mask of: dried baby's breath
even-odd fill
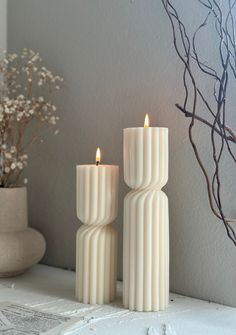
[[[20,182],[20,176],[27,164],[29,156],[25,153],[32,144],[41,137],[41,126],[45,125],[49,128],[54,127],[57,123],[60,117],[56,114],[57,109],[52,100],[52,94],[60,88],[63,80],[60,76],[56,75],[42,64],[42,59],[39,54],[31,50],[23,49],[20,54],[3,52],[2,56],[0,56],[0,187],[6,187],[19,186]],[[57,129],[54,134],[58,133]]]

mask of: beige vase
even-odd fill
[[[33,229],[28,227],[27,208],[27,189],[23,186],[18,188],[0,188],[0,277],[9,277],[17,275],[23,272],[30,267],[40,261],[45,252],[46,246],[44,237],[40,233]]]

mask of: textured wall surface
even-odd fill
[[[0,50],[2,49],[6,49],[7,37],[7,3],[6,1],[8,0],[0,0]]]
[[[94,161],[95,149],[99,145],[102,149],[104,163],[119,164],[122,172],[122,129],[131,126],[142,126],[145,112],[149,112],[152,125],[167,126],[170,130],[170,176],[166,191],[170,202],[171,274],[170,283],[172,291],[236,306],[236,250],[227,238],[223,227],[212,215],[209,209],[204,180],[195,161],[188,139],[187,132],[188,121],[175,109],[174,104],[182,101],[183,93],[181,77],[182,68],[173,49],[170,26],[161,4],[161,0],[101,0],[97,1],[75,0],[9,0],[8,42],[10,50],[17,50],[23,47],[29,47],[39,51],[46,61],[47,65],[65,77],[65,87],[57,101],[61,111],[60,136],[49,136],[43,144],[38,145],[31,154],[31,160],[28,173],[29,181],[29,213],[30,223],[44,234],[48,245],[44,263],[65,268],[75,268],[75,235],[79,223],[76,217],[75,186],[75,165]],[[200,11],[196,1],[175,1],[192,27],[205,16]],[[119,277],[122,277],[122,204],[124,195],[127,191],[121,172],[120,187],[120,201],[119,216],[115,223],[116,227],[119,231]],[[202,127],[196,129],[195,135],[201,148],[201,153],[210,167],[209,130]],[[230,215],[236,214],[235,205],[235,186],[231,193],[227,188],[226,197],[227,208]],[[231,166],[225,163],[224,168],[227,186],[236,185],[235,177]],[[214,57],[215,47],[214,37],[208,40],[203,36],[208,56]],[[234,104],[227,121],[236,128]],[[208,83],[204,91],[209,92]]]

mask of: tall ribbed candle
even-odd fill
[[[168,206],[168,198],[161,189],[167,183],[168,177],[168,128],[149,127],[147,119],[145,127],[124,129],[124,175],[125,181],[129,187],[133,189],[126,195],[124,202],[124,240],[123,263],[123,280],[124,284],[123,301],[125,307],[131,310],[144,311],[158,311],[167,308],[169,297],[169,229]]]
[[[100,165],[98,159],[96,165],[81,165],[77,166],[77,216],[84,225],[80,227],[77,233],[76,250],[76,296],[79,301],[84,303],[97,304],[108,303],[114,299],[116,294],[117,253],[117,231],[112,227],[111,222],[116,218],[118,209],[118,166],[106,165]]]

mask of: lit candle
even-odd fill
[[[81,165],[77,166],[77,216],[84,224],[79,229],[77,233],[76,252],[76,296],[79,301],[84,303],[99,304],[107,303],[113,300],[116,294],[117,253],[117,231],[112,227],[111,222],[116,218],[118,209],[118,178],[119,170],[118,166],[106,165],[100,164],[101,158],[101,153],[98,147],[96,154],[96,164],[92,165]]]
[[[124,289],[123,298],[124,306],[131,310],[144,311],[156,311],[165,309],[167,307],[169,298],[169,230],[168,207],[168,198],[161,189],[167,182],[168,178],[168,128],[150,127],[148,115],[146,115],[143,127],[124,129],[124,179],[128,186],[133,189],[126,195],[124,203],[124,232],[123,275]]]

